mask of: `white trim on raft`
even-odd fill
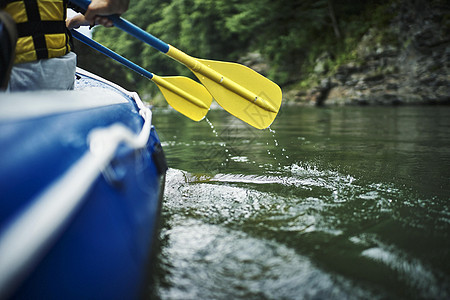
[[[76,73],[96,80],[104,83],[118,90],[132,98],[135,102],[140,110],[146,110],[148,107],[140,98],[137,92],[131,92],[116,84],[96,75],[78,67],[76,69]]]
[[[150,109],[145,106],[136,94],[127,92],[137,103],[140,108],[139,114],[145,119],[141,132],[137,135],[119,122],[109,127],[93,129],[88,136],[90,148],[66,173],[46,188],[30,202],[30,207],[14,219],[10,225],[3,230],[0,237],[0,299],[7,298],[9,294],[13,292],[25,278],[29,271],[33,269],[70,221],[73,216],[78,210],[95,181],[107,167],[113,158],[119,144],[125,143],[130,147],[136,149],[145,148],[150,135],[152,116]]]

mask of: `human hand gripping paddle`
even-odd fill
[[[236,117],[259,129],[267,128],[274,120],[278,112],[281,105],[282,92],[278,85],[261,75],[247,67],[236,63],[225,62],[193,58],[183,52],[172,46],[167,44],[117,15],[111,15],[107,17],[113,21],[114,25],[188,67],[208,90],[215,100],[227,111]],[[90,5],[90,0],[69,0],[74,4],[85,10]]]
[[[206,115],[212,102],[212,98],[205,87],[191,79],[182,76],[168,77],[161,77],[151,73],[95,41],[89,38],[75,30],[71,30],[72,35],[78,40],[86,44],[96,50],[126,66],[141,75],[153,81],[158,87],[169,104],[176,110],[194,121],[201,121]]]

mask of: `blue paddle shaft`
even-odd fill
[[[102,45],[86,36],[80,33],[75,30],[71,30],[73,37],[105,55],[115,60],[147,78],[152,79],[154,75],[150,72],[137,65],[125,58],[116,53]]]
[[[124,31],[141,40],[163,53],[167,53],[169,50],[169,45],[150,34],[146,32],[130,22],[129,22],[117,15],[111,15],[107,17],[113,21],[114,25],[118,28]],[[91,2],[90,0],[68,0],[72,3],[76,5],[85,10],[86,10]]]

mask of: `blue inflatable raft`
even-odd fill
[[[151,122],[152,113],[140,100],[137,94],[128,92],[117,86],[82,70],[77,70],[76,91],[58,91],[0,94],[0,298],[29,299],[134,299],[140,297],[145,290],[149,288],[147,280],[158,222],[166,168],[166,164],[159,139]]]

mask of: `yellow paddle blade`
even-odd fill
[[[281,106],[282,94],[280,87],[276,84],[258,73],[245,66],[235,63],[198,59],[192,57],[174,47],[169,45],[169,49],[166,55],[184,64],[192,71],[208,90],[217,102],[226,110],[238,118],[259,129],[267,128],[274,120]]]
[[[194,69],[191,69],[215,99],[223,108],[236,117],[244,121],[254,127],[260,129],[265,129],[273,122],[281,106],[282,92],[278,85],[248,67],[235,63],[216,61],[201,59],[196,59],[201,65]],[[219,80],[215,79],[211,76],[205,76],[204,67],[205,66],[222,75]]]
[[[155,74],[152,79],[157,85],[170,106],[187,117],[195,121],[200,121],[205,117],[209,110],[212,100],[211,96],[204,86],[188,78],[179,76],[173,77],[160,77]]]

